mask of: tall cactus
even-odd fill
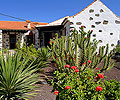
[[[102,62],[104,62],[104,64],[102,68],[101,67],[100,72],[102,72],[111,68],[114,64],[112,63],[110,63],[112,53],[114,52],[112,50],[108,55],[108,43],[106,47],[104,46],[99,47],[99,51],[97,51],[97,46],[99,42],[100,41],[95,40],[91,41],[91,37],[92,31],[88,31],[87,34],[84,30],[84,27],[81,27],[79,33],[75,30],[72,30],[72,32],[70,36],[61,36],[59,39],[57,33],[55,39],[51,39],[51,46],[47,48],[52,51],[52,57],[55,62],[56,62],[58,67],[60,71],[63,71],[66,64],[73,65],[77,66],[77,67],[80,71],[84,71],[85,69],[89,67],[89,68],[94,69]],[[92,63],[89,63],[88,60],[92,61]],[[84,63],[85,65],[82,64]],[[53,42],[54,40],[54,44]]]

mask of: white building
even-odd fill
[[[96,39],[95,38],[99,41],[100,41],[102,42],[98,45],[100,46],[107,45],[105,44],[109,43],[109,46],[110,50],[114,48],[113,47],[117,45],[118,40],[120,40],[120,18],[116,15],[107,7],[99,0],[95,0],[94,2],[80,12],[78,13],[77,14],[65,19],[62,23],[62,26],[63,24],[65,29],[66,27],[66,35],[69,35],[70,31],[70,30],[74,28],[74,29],[79,30],[79,27],[83,26],[87,27],[85,29],[86,31],[93,30],[92,37],[92,39]]]

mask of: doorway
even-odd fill
[[[44,46],[49,46],[49,42],[52,37],[52,32],[44,32]]]
[[[29,45],[34,44],[33,41],[33,35],[27,35],[27,46],[31,46]]]
[[[13,34],[8,35],[10,36],[10,49],[15,49],[16,45],[16,36],[17,35]]]

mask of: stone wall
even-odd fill
[[[22,39],[22,34],[24,33],[16,32],[5,32],[7,33],[3,33],[2,36],[2,46],[5,48],[10,48],[10,39],[9,34],[13,34],[16,35],[16,43],[20,40]]]

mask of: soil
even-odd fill
[[[40,74],[40,78],[38,83],[36,85],[40,87],[38,89],[39,91],[35,93],[39,93],[34,97],[29,99],[32,100],[56,100],[56,96],[53,94],[52,90],[52,86],[50,86],[50,85],[47,81],[47,80],[52,79],[53,73],[55,69],[54,64],[50,64],[49,67],[43,68],[43,72],[44,73]],[[111,70],[110,68],[110,70],[105,72],[104,75],[108,77],[105,79],[109,80],[113,79],[112,80],[114,79],[118,81],[120,81],[120,69],[118,69],[118,66],[120,66],[120,62],[116,62],[114,59],[115,65]]]

